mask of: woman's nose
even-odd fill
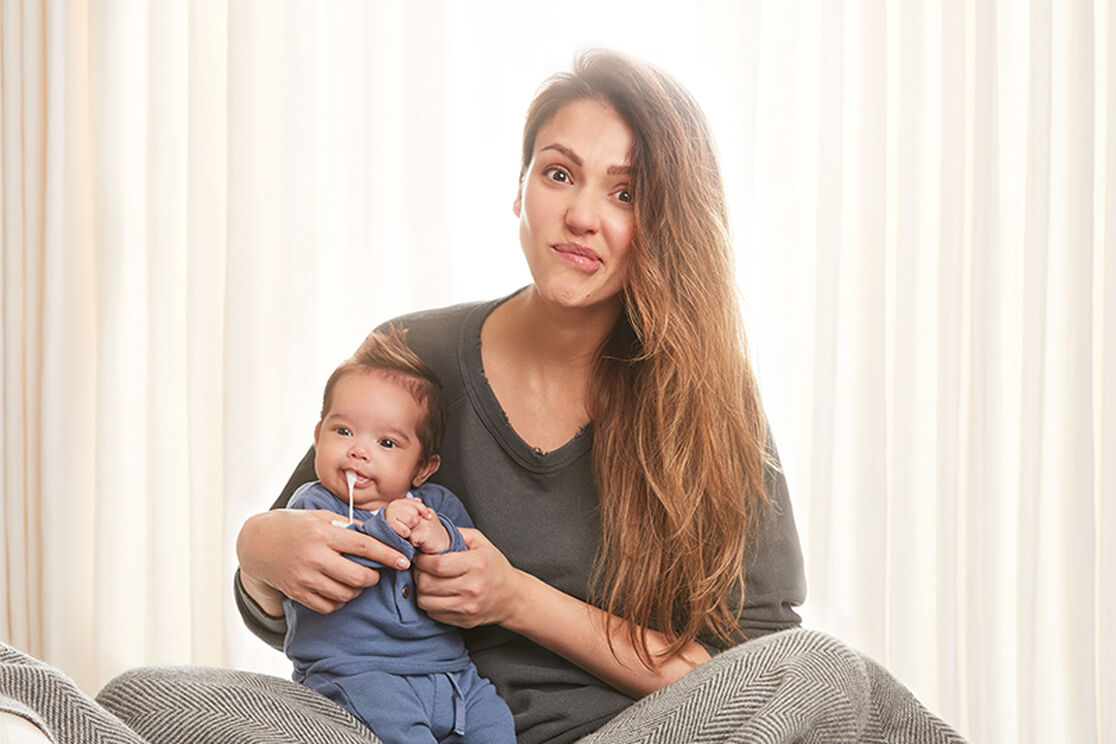
[[[599,205],[588,189],[577,189],[573,194],[566,213],[566,223],[576,234],[591,234],[597,232],[599,228]]]

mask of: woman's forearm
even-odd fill
[[[652,658],[660,663],[653,670],[644,666],[627,634],[631,625],[551,586],[528,573],[513,567],[504,555],[478,530],[463,527],[461,531],[468,550],[440,555],[416,555],[415,562],[419,606],[438,621],[464,628],[495,623],[534,641],[632,697],[639,698],[674,681],[710,658],[701,644],[691,643],[681,654],[664,659],[660,653],[668,646],[662,634],[648,630],[647,639]]]
[[[281,592],[248,573],[241,566],[240,573],[240,581],[245,591],[259,606],[265,613],[273,617],[278,617],[284,615],[283,602],[284,596]]]
[[[647,639],[652,658],[659,662],[656,668],[648,669],[640,660],[628,636],[629,622],[611,616],[604,611],[560,591],[531,575],[520,571],[518,599],[503,625],[567,659],[625,694],[638,699],[676,680],[711,657],[699,643],[692,643],[679,655],[663,660],[660,653],[667,645],[664,635],[655,631],[647,631]]]

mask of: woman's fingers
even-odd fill
[[[310,591],[300,591],[297,597],[292,596],[291,599],[300,603],[319,613],[326,614],[339,609],[358,595],[362,589],[357,589],[337,581],[322,581],[318,583],[318,589]]]
[[[280,597],[273,595],[275,591],[320,612],[332,612],[379,580],[379,572],[347,558],[344,554],[360,556],[380,564],[404,568],[409,565],[404,556],[366,534],[334,525],[336,514],[327,510],[275,510],[249,518],[241,531],[237,546],[243,585],[269,614],[282,614]]]
[[[324,537],[325,543],[336,553],[346,553],[362,557],[375,562],[400,569],[407,569],[410,565],[406,557],[392,548],[362,532],[337,526],[329,523],[330,530]],[[340,559],[354,565],[360,565],[339,555]],[[330,512],[325,511],[320,514],[336,516]]]
[[[415,555],[415,562],[416,572],[423,576],[429,583],[431,587],[443,584],[445,580],[454,579],[466,575],[478,561],[466,551],[461,551],[436,555]]]
[[[466,628],[501,622],[508,610],[513,592],[513,581],[516,572],[501,553],[478,530],[462,529],[462,533],[469,550],[437,555],[421,555],[415,557],[415,577],[419,606],[436,620]]]

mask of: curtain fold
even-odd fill
[[[1105,629],[1116,627],[1116,594],[1109,589],[1116,580],[1116,300],[1111,289],[1116,286],[1116,109],[1116,33],[1116,12],[1109,4],[1097,3],[1095,25],[1097,119],[1096,138],[1098,156],[1095,161],[1096,205],[1096,231],[1094,236],[1097,246],[1094,283],[1095,311],[1094,361],[1096,374],[1093,388],[1097,405],[1094,411],[1095,515],[1094,536],[1096,574],[1093,594],[1096,599],[1094,626],[1097,664],[1095,668],[1098,692],[1095,711],[1098,730],[1104,737],[1116,736],[1116,715],[1113,711],[1116,688],[1116,638]]]
[[[178,455],[179,466],[189,463],[190,483],[186,495],[189,545],[197,547],[188,551],[189,583],[183,590],[190,626],[190,659],[203,664],[218,665],[228,658],[228,639],[225,627],[228,595],[216,589],[229,583],[227,556],[231,540],[223,488],[225,426],[224,421],[224,380],[227,373],[225,327],[227,284],[228,166],[228,9],[226,0],[191,0],[186,19],[178,19],[186,26],[185,135],[185,254],[181,264],[186,285],[184,328],[186,389],[184,418],[189,422],[184,451]],[[154,597],[166,592],[155,590]]]
[[[43,264],[40,248],[43,239],[46,186],[44,123],[46,88],[44,14],[38,5],[5,0],[0,21],[0,107],[3,133],[0,148],[2,195],[3,254],[0,269],[3,362],[0,373],[3,384],[3,423],[0,432],[0,481],[3,497],[0,506],[0,533],[4,552],[0,563],[0,591],[6,599],[0,618],[0,635],[40,652],[43,646],[40,517],[40,413],[41,399]]]
[[[198,663],[287,672],[287,661],[245,632],[230,599],[236,533],[245,518],[268,505],[311,440],[323,379],[375,323],[409,310],[501,295],[526,282],[512,216],[522,115],[538,83],[584,47],[601,42],[647,58],[679,76],[705,107],[718,138],[736,236],[740,284],[762,391],[795,503],[811,589],[804,619],[882,660],[932,708],[975,741],[1100,741],[1116,729],[1116,597],[1116,299],[1116,52],[1116,15],[1109,3],[817,0],[702,1],[685,10],[662,2],[635,16],[625,4],[579,1],[561,18],[503,4],[236,1],[54,3],[2,0],[2,349],[0,637],[63,668],[91,693],[120,670],[142,663]],[[599,33],[590,40],[576,19],[592,10]]]

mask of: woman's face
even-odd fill
[[[565,105],[539,129],[535,141],[532,159],[524,176],[513,208],[520,221],[520,240],[538,292],[547,300],[568,307],[618,306],[625,279],[634,224],[630,164],[633,136],[627,124],[612,107],[598,100],[577,100]]]

